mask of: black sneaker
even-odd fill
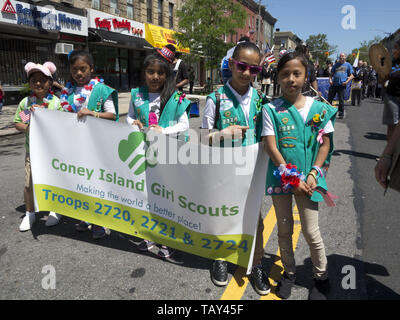
[[[329,279],[321,280],[314,279],[314,284],[313,288],[311,288],[309,296],[309,300],[327,300],[330,289]]]
[[[285,272],[284,273],[282,277],[277,286],[276,293],[276,295],[282,299],[287,299],[290,297],[292,288],[295,284],[296,274],[289,274]]]
[[[261,266],[254,266],[250,275],[249,276],[250,281],[252,284],[256,292],[260,295],[268,295],[270,292],[270,285],[268,277]]]
[[[228,284],[228,283],[227,262],[222,260],[214,260],[213,263],[211,273],[211,279],[213,283],[217,286],[224,286]]]

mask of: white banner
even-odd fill
[[[78,121],[76,114],[39,109],[33,115],[30,127],[30,151],[36,208],[41,211],[51,211],[107,227],[114,230],[144,238],[184,251],[212,259],[220,258],[245,267],[250,267],[254,248],[255,233],[265,188],[267,155],[258,144],[241,148],[216,148],[153,134],[135,131],[127,124],[89,117]]]

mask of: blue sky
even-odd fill
[[[400,0],[261,0],[262,5],[266,6],[268,12],[279,21],[274,26],[282,31],[291,31],[301,38],[302,40],[306,40],[310,35],[321,33],[327,34],[328,42],[333,45],[338,45],[338,52],[343,52],[350,53],[353,48],[359,47],[360,43],[365,40],[371,40],[378,35],[383,38],[400,28]],[[342,8],[347,5],[352,5],[355,9],[355,29],[346,30],[342,28],[342,21],[346,14],[342,14]]]

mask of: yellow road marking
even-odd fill
[[[249,279],[246,275],[246,268],[238,267],[230,282],[228,284],[220,300],[240,300],[242,297],[249,283]],[[281,300],[275,293],[277,283],[280,279],[283,268],[280,257],[280,252],[278,248],[277,257],[269,275],[269,279],[271,284],[271,294],[259,298],[262,300]],[[276,217],[274,207],[272,206],[263,222],[264,226],[263,238],[265,247],[269,239],[276,224]],[[293,211],[293,218],[295,222],[292,239],[293,243],[293,249],[295,252],[301,229],[300,220],[296,204]]]
[[[280,250],[278,249],[277,253],[277,257],[273,266],[270,271],[269,278],[271,285],[271,293],[265,296],[261,296],[260,300],[282,300],[275,294],[278,282],[281,278],[281,274],[283,273],[283,267],[280,256]],[[298,223],[294,225],[292,240],[293,242],[293,250],[296,251],[297,244],[301,230],[301,225],[302,224]],[[296,206],[294,212],[294,221],[300,221],[297,208]]]
[[[244,293],[249,282],[248,278],[246,275],[246,268],[238,267],[230,282],[228,284],[222,296],[221,295],[221,300],[240,300]],[[263,244],[264,248],[268,241],[275,226],[276,222],[276,218],[275,213],[274,206],[272,206],[268,213],[263,222],[264,226],[263,237],[264,242]]]

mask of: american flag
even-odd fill
[[[272,63],[276,62],[276,60],[273,54],[271,55],[267,57],[266,56],[265,62],[268,62],[268,64],[272,64]]]
[[[21,119],[24,123],[28,123],[30,119],[30,111],[26,109],[25,109],[19,113],[19,115],[21,118]]]

